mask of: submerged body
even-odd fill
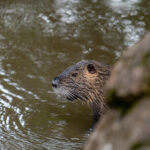
[[[58,76],[54,78],[52,82],[52,86],[54,90],[56,93],[65,97],[69,100],[73,100],[78,99],[82,100],[89,104],[92,110],[93,114],[93,125],[96,123],[107,110],[107,106],[105,102],[104,91],[106,82],[108,79],[111,73],[111,67],[107,65],[102,64],[96,61],[90,60],[83,60],[68,68]]]

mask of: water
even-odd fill
[[[0,150],[60,150],[73,150],[82,148],[90,133],[91,121],[91,112],[87,105],[79,101],[70,102],[62,99],[58,99],[51,89],[51,80],[68,66],[73,64],[83,59],[93,59],[108,64],[112,64],[119,59],[123,49],[134,44],[137,41],[147,32],[150,26],[150,2],[145,0],[95,0],[7,0],[1,0],[0,3],[0,140]]]

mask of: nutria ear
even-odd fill
[[[88,72],[92,74],[96,73],[96,70],[93,64],[88,64],[87,68]]]

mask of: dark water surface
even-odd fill
[[[83,104],[79,101],[71,102],[56,98],[51,89],[51,80],[68,66],[82,59],[94,59],[109,64],[113,64],[119,58],[121,53],[124,48],[133,44],[141,38],[148,30],[150,26],[150,0],[1,0],[0,3],[0,150],[75,150],[81,148],[89,135],[91,124],[91,113],[87,105]]]

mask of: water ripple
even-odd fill
[[[13,97],[17,98],[21,100],[25,100],[24,99],[22,96],[15,94],[11,92],[7,89],[5,89],[3,85],[0,84],[0,91],[1,91],[6,94]]]

